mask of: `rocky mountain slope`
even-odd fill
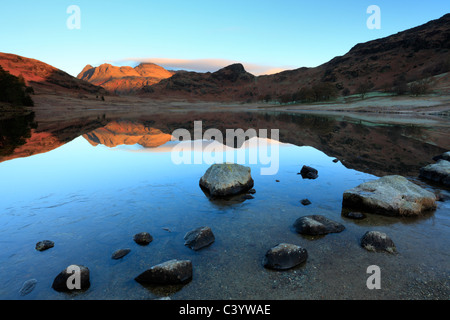
[[[76,78],[87,81],[93,84],[104,88],[111,93],[122,94],[126,94],[133,93],[147,87],[157,83],[163,79],[171,77],[174,73],[152,63],[142,63],[134,68],[127,66],[120,67],[114,66],[105,63],[97,67],[92,67],[91,65],[87,65]]]
[[[4,70],[17,77],[23,78],[27,86],[31,86],[36,93],[43,92],[55,92],[73,95],[88,94],[94,94],[99,95],[106,94],[106,90],[90,83],[73,77],[65,72],[52,66],[38,60],[24,57],[18,55],[5,53],[0,53],[0,65]]]

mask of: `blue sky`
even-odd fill
[[[295,0],[226,0],[189,0],[178,1],[144,0],[110,1],[90,0],[18,0],[14,1],[2,1],[0,13],[0,52],[13,53],[43,61],[76,76],[86,64],[97,65],[107,62],[117,65],[134,65],[141,61],[156,61],[165,66],[214,71],[230,62],[242,62],[249,71],[258,74],[269,70],[288,69],[317,66],[349,51],[355,44],[387,36],[441,17],[450,11],[450,0],[411,1],[399,0],[348,0],[344,1],[322,0],[311,1]],[[381,8],[381,29],[367,29],[366,22],[370,15],[366,11],[371,4]],[[66,11],[70,5],[77,5],[81,12],[81,28],[70,30],[65,24],[70,15]]]

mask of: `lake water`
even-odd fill
[[[33,123],[32,117],[14,123],[14,131],[3,122],[3,151],[0,166],[0,284],[0,299],[154,299],[168,297],[175,299],[449,299],[450,255],[448,249],[450,237],[450,202],[438,202],[438,210],[418,218],[388,217],[368,214],[365,220],[351,220],[342,215],[342,196],[344,191],[383,175],[402,174],[427,189],[449,195],[447,189],[417,179],[418,169],[435,155],[450,148],[450,133],[447,125],[397,125],[314,115],[236,113],[232,114],[205,114],[150,115],[127,119],[106,115],[73,123]],[[279,161],[277,174],[261,175],[261,168],[269,166],[263,162],[249,163],[249,154],[262,150],[256,148],[228,149],[228,155],[245,154],[243,163],[251,167],[255,193],[252,199],[210,200],[199,187],[199,180],[210,164],[174,163],[174,147],[180,143],[165,140],[176,128],[184,128],[193,133],[194,120],[203,120],[203,129],[216,128],[223,132],[228,128],[280,129],[280,142],[273,153]],[[170,259],[190,259],[193,264],[193,280],[182,286],[143,286],[133,279],[147,269]],[[281,242],[293,243],[305,248],[309,255],[307,263],[283,272],[264,269],[262,260],[266,251]],[[57,274],[71,264],[86,265],[90,271],[91,287],[83,292],[71,294],[55,292],[50,286]],[[318,237],[301,236],[293,231],[292,225],[298,217],[318,213],[345,225],[344,232]],[[359,246],[360,238],[368,230],[378,230],[386,233],[395,241],[399,254],[370,253]],[[216,239],[211,246],[195,252],[185,246],[183,238],[186,232],[201,226],[210,226]],[[370,264],[381,268],[381,290],[369,290],[366,285]],[[319,176],[316,180],[303,179],[298,173],[304,164],[318,169]],[[139,246],[133,240],[133,235],[145,231],[155,238],[148,246]],[[24,297],[19,292],[23,283],[30,279],[38,280],[35,289]],[[47,239],[54,241],[55,247],[42,252],[35,250],[36,242]],[[119,261],[111,259],[112,252],[122,248],[130,248],[131,252]],[[189,159],[205,155],[198,149],[187,154]],[[306,207],[299,202],[306,198],[312,202]]]

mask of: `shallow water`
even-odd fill
[[[172,142],[157,148],[143,148],[138,145],[107,147],[101,144],[94,146],[82,135],[59,147],[47,152],[0,162],[0,240],[2,247],[0,251],[0,299],[153,299],[167,296],[174,299],[449,299],[450,259],[448,248],[450,237],[450,202],[439,202],[436,212],[417,218],[401,218],[370,215],[364,220],[350,220],[342,215],[342,194],[346,190],[376,177],[380,169],[367,173],[348,168],[340,162],[334,163],[332,157],[313,147],[279,144],[279,171],[274,175],[261,175],[260,169],[268,165],[259,162],[250,164],[256,192],[253,199],[226,201],[211,201],[199,187],[199,180],[210,164],[174,164],[171,157]],[[182,286],[143,286],[134,280],[137,275],[154,265],[174,258],[191,260],[194,267],[193,280]],[[308,250],[308,261],[302,265],[288,271],[278,272],[265,269],[261,263],[266,250],[282,242],[297,244]],[[50,287],[57,274],[71,264],[85,265],[90,269],[91,287],[86,291],[74,294],[58,293]],[[291,229],[296,218],[311,214],[320,214],[344,224],[346,228],[343,232],[319,237],[300,236]],[[359,246],[359,239],[368,230],[377,230],[387,233],[397,245],[398,254],[370,253]],[[210,226],[217,240],[212,245],[196,252],[183,245],[185,233],[200,226]],[[381,268],[381,290],[369,290],[366,285],[367,269],[372,264]],[[148,246],[139,246],[133,240],[133,235],[144,230],[155,238]],[[304,164],[319,170],[319,177],[314,180],[303,179],[298,173]],[[19,291],[26,280],[37,279],[35,290],[21,297]],[[35,250],[35,243],[45,239],[55,241],[54,248],[41,252]],[[131,248],[131,253],[119,260],[111,260],[111,254],[119,248]],[[428,189],[447,191],[410,177]],[[299,202],[307,197],[312,205],[304,206]]]

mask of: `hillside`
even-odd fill
[[[100,95],[103,94],[107,94],[105,90],[88,82],[73,77],[65,72],[38,60],[24,57],[18,55],[5,53],[0,53],[0,65],[3,69],[11,74],[24,80],[26,85],[32,87],[36,93],[45,92],[61,93],[73,95],[92,94]]]
[[[242,65],[229,66],[214,73],[206,73],[186,72],[177,74],[154,85],[146,93],[153,98],[171,97],[212,101],[231,101],[252,102],[266,100],[279,100],[283,98],[289,101],[319,101],[334,96],[341,96],[358,93],[363,86],[367,90],[398,91],[407,89],[412,82],[438,75],[450,71],[450,14],[422,25],[384,38],[355,45],[349,52],[315,68],[300,68],[269,75],[256,77],[245,72]],[[448,83],[442,81],[430,85],[448,94]],[[232,74],[231,78],[215,76],[225,71]]]

